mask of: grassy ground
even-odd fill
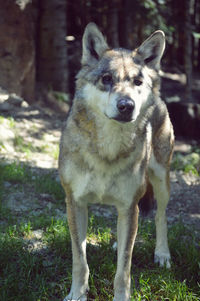
[[[39,173],[27,166],[14,163],[6,164],[0,163],[0,171],[0,289],[0,301],[20,301],[61,300],[67,294],[71,281],[71,252],[70,237],[66,220],[57,216],[57,208],[64,213],[64,194],[60,185],[54,178],[54,172]],[[132,300],[149,300],[153,301],[157,300],[184,301],[200,300],[200,247],[197,233],[191,228],[186,228],[180,221],[169,228],[169,243],[172,255],[172,270],[161,269],[153,263],[153,256],[155,241],[155,228],[152,220],[140,219],[139,231],[133,255],[132,266]],[[116,268],[116,251],[113,250],[112,246],[116,239],[116,220],[90,215],[88,237],[88,258],[90,269],[90,285],[89,300],[113,300],[113,280]],[[24,191],[28,188],[29,195],[32,191],[41,196],[48,192],[48,198],[51,198],[51,207],[47,206],[49,202],[43,203],[43,209],[36,214],[31,207],[22,215],[19,210],[14,213],[4,205],[9,192]],[[35,203],[39,202],[36,198]]]

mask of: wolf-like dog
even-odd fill
[[[156,227],[156,244],[154,257],[156,262],[163,266],[170,267],[170,255],[167,237],[166,207],[169,199],[170,191],[169,173],[174,141],[173,129],[166,106],[160,98],[159,91],[159,74],[160,62],[165,46],[165,34],[159,30],[155,32],[136,49],[131,51],[122,48],[110,49],[103,35],[94,23],[88,23],[83,36],[82,66],[76,78],[76,90],[72,106],[61,138],[59,164],[60,179],[66,193],[67,213],[68,222],[71,235],[73,259],[71,290],[65,300],[87,300],[89,269],[86,256],[86,237],[88,218],[88,203],[94,203],[107,204],[116,206],[118,212],[117,233],[117,269],[114,281],[114,301],[126,301],[130,299],[130,276],[132,253],[138,226],[138,204],[141,198],[147,200],[152,190],[157,203],[157,210],[155,219]]]

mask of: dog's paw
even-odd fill
[[[159,264],[161,268],[162,267],[165,267],[169,269],[171,268],[171,262],[170,264],[171,258],[169,253],[159,252],[155,252],[154,258],[154,262]]]
[[[68,296],[62,301],[87,301],[87,297],[82,297],[78,299],[69,299]]]
[[[122,301],[122,300],[125,301],[129,301],[130,299],[130,297],[126,298],[127,297],[121,297],[117,298],[119,297],[114,297],[113,301],[119,301],[117,300]]]
[[[112,247],[112,248],[115,252],[117,249],[117,242],[114,242],[113,246]]]
[[[79,296],[81,297],[75,298],[72,296],[74,295],[70,293],[68,296],[67,295],[63,301],[87,301],[87,296],[85,295]]]

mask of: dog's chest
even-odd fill
[[[135,148],[135,134],[130,123],[125,126],[121,126],[117,123],[109,121],[102,119],[97,119],[96,124],[97,134],[96,141],[93,141],[93,145],[100,157],[105,158],[103,159],[113,161],[117,158],[120,158],[126,156],[131,157],[133,152]]]
[[[142,180],[143,176],[140,169],[140,160],[135,160],[141,154],[138,150],[130,153],[128,157],[121,157],[112,162],[106,161],[105,159],[101,159],[99,155],[92,154],[88,152],[84,152],[80,154],[82,159],[84,162],[81,169],[72,167],[71,171],[71,180],[72,188],[75,200],[80,203],[100,203],[118,205],[121,203],[129,205],[132,202],[133,196],[137,190]]]
[[[84,173],[80,173],[75,176],[73,183],[73,188],[75,200],[81,203],[96,203],[115,204],[120,202],[125,203],[129,203],[132,199],[132,197],[136,189],[139,179],[138,174],[134,179],[133,177],[132,170],[130,169],[116,174],[113,170],[107,170],[107,172],[103,172],[99,168],[98,172],[97,169],[92,171],[87,171]]]
[[[100,123],[96,129],[96,135],[90,136],[78,135],[78,151],[72,152],[70,156],[68,156],[67,164],[65,166],[64,177],[66,182],[70,183],[75,200],[81,204],[94,202],[117,205],[121,203],[126,204],[129,206],[133,199],[133,197],[144,178],[144,172],[141,171],[141,163],[145,156],[145,145],[143,137],[140,138],[136,137],[131,127],[123,130],[125,127],[116,126],[112,123],[106,124]],[[72,144],[70,144],[71,151],[73,149]]]

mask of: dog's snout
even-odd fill
[[[133,100],[129,98],[122,98],[124,99],[120,99],[117,104],[118,112],[119,110],[120,114],[127,115],[133,114],[132,113],[134,109],[135,105],[135,104]]]

